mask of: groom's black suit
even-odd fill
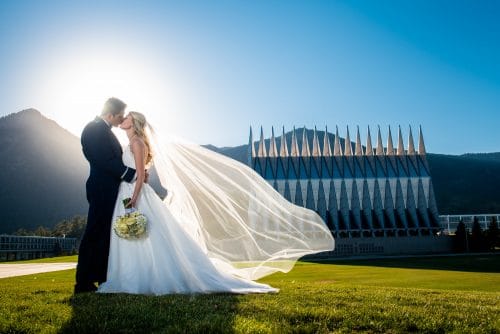
[[[135,174],[135,170],[124,165],[122,161],[122,151],[121,146],[108,125],[102,118],[98,117],[83,129],[81,137],[82,150],[90,165],[90,175],[86,183],[87,199],[89,203],[89,208],[86,228],[80,245],[78,263],[77,267],[75,292],[94,290],[93,282],[105,282],[106,278],[110,239],[111,222],[119,187],[121,181],[131,182]]]

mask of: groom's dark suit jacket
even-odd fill
[[[135,174],[135,170],[127,167],[123,164],[122,157],[122,149],[120,144],[108,125],[100,117],[96,117],[96,119],[88,124],[83,130],[81,138],[82,149],[84,154],[90,165],[90,175],[87,182],[87,196],[95,190],[101,192],[109,193],[111,190],[117,192],[119,184],[123,180],[130,182]]]
[[[86,184],[86,189],[89,206],[86,229],[80,245],[76,281],[77,285],[84,286],[96,281],[101,282],[105,281],[106,277],[112,216],[117,197],[120,182],[124,181],[131,182],[135,174],[135,170],[127,167],[123,164],[121,146],[108,125],[102,118],[98,117],[84,128],[81,137],[82,150],[90,165],[90,175]]]

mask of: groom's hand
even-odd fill
[[[149,174],[148,170],[145,170],[145,176],[144,183],[148,183],[149,178]]]

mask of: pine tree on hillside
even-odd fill
[[[492,217],[487,231],[486,232],[486,237],[489,250],[495,250],[495,247],[500,247],[500,235],[498,225],[496,218],[497,217]]]
[[[471,235],[471,240],[470,244],[471,248],[471,251],[481,251],[485,250],[484,234],[480,225],[478,217],[474,217]]]
[[[49,237],[52,236],[51,230],[45,227],[41,226],[34,230],[32,235],[37,236],[45,237]]]
[[[52,236],[61,237],[63,236],[68,237],[72,237],[76,238],[80,240],[83,234],[83,232],[86,226],[86,218],[81,216],[75,216],[70,219],[61,221],[57,224],[52,231]]]
[[[455,232],[454,240],[454,247],[456,252],[463,252],[468,251],[467,241],[467,231],[464,223],[461,219],[458,225]]]
[[[18,229],[15,233],[14,231],[13,235],[22,236],[28,236],[33,235],[33,233],[23,228]]]

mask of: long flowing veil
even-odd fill
[[[148,124],[146,131],[153,153],[153,162],[162,186],[167,190],[168,194],[164,201],[173,215],[191,237],[197,241],[218,268],[237,276],[254,280],[278,271],[287,272],[292,268],[296,260],[305,255],[334,249],[334,240],[329,230],[319,215],[308,209],[292,204],[284,198],[258,174],[249,167],[237,161],[196,144],[189,143],[176,139],[163,140]]]

